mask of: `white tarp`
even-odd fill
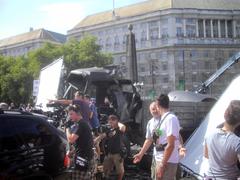
[[[194,133],[192,137],[190,138],[186,144],[187,154],[181,161],[181,164],[191,170],[194,174],[199,175],[200,175],[199,178],[203,177],[206,172],[207,172],[208,166],[207,159],[203,157],[204,145],[204,139],[208,136],[210,132],[220,124],[224,122],[224,113],[231,100],[240,100],[240,92],[239,94],[240,86],[240,76],[238,76],[238,77],[234,79],[224,92],[219,99],[215,104],[206,117],[203,122],[199,127]]]
[[[59,58],[47,66],[42,69],[41,68],[40,76],[39,80],[40,80],[39,84],[39,88],[36,102],[36,106],[42,106],[42,110],[45,111],[49,110],[48,109],[46,106],[47,102],[48,104],[49,99],[56,99],[58,92],[59,84],[60,82],[61,72],[63,68],[63,58]]]

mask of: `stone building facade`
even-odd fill
[[[128,31],[128,25],[132,24],[136,39],[137,56],[138,66],[138,81],[144,83],[143,94],[148,97],[151,94],[167,93],[172,90],[191,90],[195,89],[220,67],[224,64],[227,59],[240,49],[240,1],[236,0],[201,0],[197,1],[191,0],[149,0],[144,2],[112,10],[88,16],[84,19],[72,29],[68,31],[68,38],[72,38],[81,39],[87,32],[97,37],[99,45],[101,45],[103,51],[112,53],[114,57],[114,63],[120,65],[123,75],[130,71],[126,65],[127,58],[126,53],[126,38]],[[233,77],[240,72],[238,63],[225,72],[223,76],[217,79],[210,88],[210,93],[217,96],[219,95]]]
[[[43,29],[38,29],[36,30],[30,29],[30,31],[26,33],[21,34],[7,38],[0,40],[0,54],[4,56],[18,56],[25,55],[30,51],[36,49],[40,47],[45,43],[47,42],[55,44],[62,44],[66,42],[66,35],[61,34]]]

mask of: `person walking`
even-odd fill
[[[238,162],[240,162],[240,137],[234,134],[235,128],[240,125],[240,100],[232,100],[225,111],[224,116],[225,121],[224,122],[223,127],[217,128],[208,136],[205,140],[204,156],[208,159],[209,164],[209,168],[207,173],[208,179],[227,180],[225,179],[231,180],[235,180],[240,178],[240,170],[238,166]]]
[[[66,134],[68,142],[74,147],[68,152],[68,156],[72,157],[74,163],[72,164],[73,171],[71,175],[71,179],[73,180],[77,179],[86,180],[90,180],[94,179],[94,172],[95,168],[94,164],[94,160],[93,155],[94,157],[93,146],[93,138],[90,127],[89,126],[83,119],[81,113],[80,107],[77,105],[70,105],[68,108],[68,114],[70,119],[69,123],[65,123],[66,129]],[[74,121],[74,124],[70,123],[70,121]]]

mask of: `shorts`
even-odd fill
[[[174,180],[176,175],[178,164],[179,163],[169,163],[169,161],[166,165],[164,173],[162,180]],[[154,157],[153,156],[153,160],[151,168],[151,178],[154,180],[158,179],[156,177],[157,170],[159,166],[161,163],[160,161],[156,161]]]
[[[103,167],[104,173],[106,176],[110,176],[109,175],[113,167],[114,166],[115,166],[117,174],[123,174],[124,172],[124,159],[119,155],[121,154],[108,154],[105,158],[103,163]]]
[[[95,169],[94,162],[95,162],[93,158],[91,161],[90,159],[89,166],[89,167],[87,171],[82,171],[75,169],[72,170],[71,175],[71,180],[93,180],[95,177],[95,171],[94,173]]]

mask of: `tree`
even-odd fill
[[[13,102],[18,105],[21,103],[26,103],[30,101],[32,89],[32,85],[34,74],[36,74],[36,70],[38,66],[39,65],[33,62],[34,61],[30,62],[26,57],[20,56],[15,58],[13,57],[1,57],[0,60],[0,73],[0,99],[8,103]]]
[[[63,46],[64,58],[65,65],[69,73],[72,69],[82,68],[86,68],[95,66],[99,67],[107,65],[111,63],[112,63],[112,55],[110,54],[105,53],[101,52],[101,48],[96,42],[96,37],[88,35],[86,35],[82,40],[78,41],[75,39],[71,39]]]
[[[96,42],[96,38],[87,34],[81,41],[79,41],[72,39],[63,45],[58,45],[49,43],[45,43],[41,48],[29,52],[27,56],[11,57],[6,57],[0,56],[0,100],[8,103],[13,102],[19,105],[21,103],[27,103],[32,100],[32,94],[33,80],[38,78],[41,68],[45,67],[60,57],[64,55],[64,63],[68,73],[72,69],[92,67],[95,66],[100,67],[112,63],[112,55],[101,52],[101,48]]]
[[[34,60],[39,62],[40,68],[42,68],[48,65],[52,62],[57,59],[63,55],[63,52],[62,45],[53,44],[49,43],[45,43],[42,47],[35,50],[29,52],[28,55],[28,59]]]

